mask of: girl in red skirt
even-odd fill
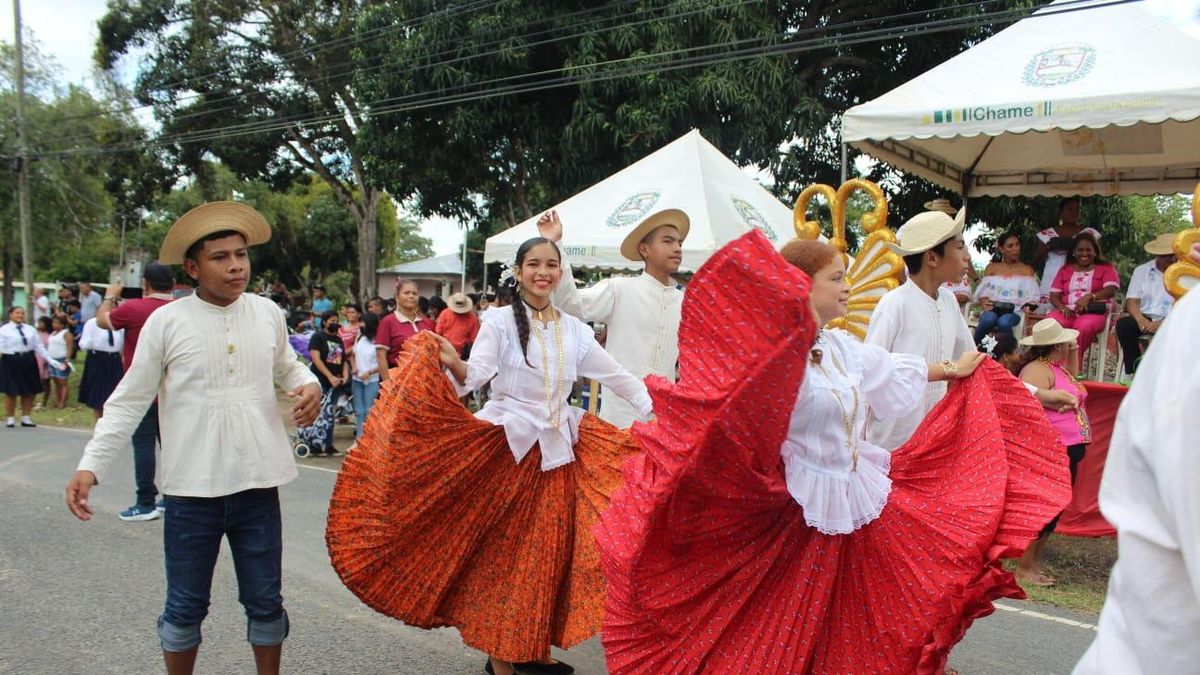
[[[333,565],[346,586],[372,608],[420,628],[455,626],[467,644],[489,654],[488,673],[571,673],[572,667],[550,659],[550,645],[568,648],[598,633],[602,624],[604,585],[592,530],[621,480],[620,463],[637,450],[629,435],[566,402],[577,377],[595,378],[632,404],[644,419],[652,412],[646,386],[621,368],[596,342],[591,327],[553,308],[549,298],[560,277],[558,248],[547,239],[527,240],[517,251],[515,272],[521,296],[483,322],[467,363],[446,339],[426,331],[410,339],[366,422],[361,440],[342,466],[331,500],[327,539]],[[473,417],[458,398],[490,382],[490,401]]]
[[[1063,452],[1037,402],[1014,376],[976,352],[942,365],[860,343],[844,333],[816,328],[846,313],[849,288],[841,255],[823,243],[793,241],[779,254],[755,231],[719,251],[689,283],[680,328],[680,382],[649,379],[658,422],[632,428],[644,452],[625,466],[626,481],[597,529],[609,591],[603,638],[610,671],[615,674],[722,673],[940,673],[949,650],[974,618],[991,612],[994,597],[1024,597],[999,559],[1017,555],[1070,497]],[[883,419],[912,414],[929,379],[959,380],[908,443],[891,454],[862,440],[867,408]]]

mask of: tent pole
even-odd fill
[[[841,183],[844,184],[847,180],[847,147],[844,141],[840,141],[841,159]]]

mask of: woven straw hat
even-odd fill
[[[191,245],[209,235],[226,230],[238,232],[244,236],[249,247],[270,241],[272,229],[263,216],[253,208],[245,204],[231,201],[219,201],[203,204],[192,209],[179,218],[169,230],[160,248],[159,262],[166,264],[182,264],[187,250]]]
[[[1176,235],[1176,233],[1165,233],[1159,235],[1153,240],[1144,245],[1144,251],[1153,255],[1170,255],[1174,253],[1173,246]]]
[[[945,198],[938,198],[923,204],[924,208],[929,211],[936,211],[944,213],[953,217],[957,215],[959,209],[953,206],[949,200]]]
[[[1021,346],[1050,346],[1075,341],[1080,333],[1076,330],[1063,328],[1054,318],[1046,318],[1036,323],[1033,327],[1030,335],[1020,340]]]
[[[448,300],[448,306],[455,314],[466,314],[472,310],[473,304],[469,297],[460,292],[456,292]]]
[[[690,219],[684,211],[677,209],[666,209],[651,214],[631,230],[621,243],[620,250],[622,256],[633,261],[643,261],[638,251],[638,246],[644,238],[659,227],[667,225],[673,226],[678,230],[681,240],[686,239],[690,228]]]
[[[959,210],[957,216],[953,218],[941,211],[926,211],[910,219],[902,225],[896,233],[897,242],[888,244],[889,248],[902,257],[925,252],[944,242],[961,234],[965,223],[965,210]]]

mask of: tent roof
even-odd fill
[[[460,275],[462,271],[462,260],[460,254],[448,254],[399,264],[391,267],[376,270],[379,273],[406,275],[432,275],[436,276],[451,275]]]
[[[1156,14],[1145,1],[1116,4],[1111,0],[1059,0],[961,54],[876,99],[848,110],[843,117],[843,138],[848,143],[903,170],[968,196],[1110,194],[1190,192],[1200,177],[1200,33],[1195,26]]]
[[[779,247],[793,236],[791,208],[782,203],[702,137],[698,130],[694,130],[604,180],[551,208],[557,210],[565,225],[561,249],[574,267],[614,270],[641,269],[641,264],[624,259],[618,250],[624,238],[647,214],[667,208],[683,209],[691,220],[691,228],[683,247],[682,271],[694,271],[722,245],[756,227]],[[511,261],[521,243],[537,235],[536,216],[486,240],[485,262]]]

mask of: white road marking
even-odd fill
[[[994,602],[995,607],[1001,610],[1039,619],[1046,620],[1095,632],[1097,629],[1097,625],[1085,623],[1062,617],[1053,616],[1048,614],[1026,609],[1000,602]]]
[[[300,468],[322,471],[337,474],[338,470],[304,464],[297,463],[297,466]]]

